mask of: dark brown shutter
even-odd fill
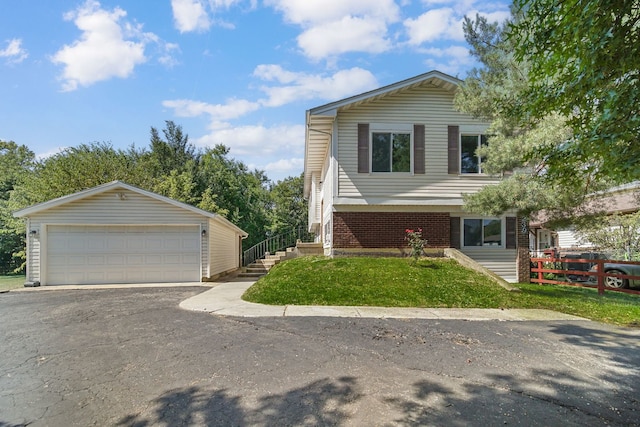
[[[517,243],[516,235],[517,229],[516,231],[517,224],[516,217],[506,217],[506,249],[516,249]]]
[[[414,174],[425,174],[425,126],[416,124],[414,127]]]
[[[358,173],[369,173],[369,124],[358,124]]]
[[[457,126],[448,126],[448,174],[458,174],[459,172],[459,127]]]
[[[450,247],[458,249],[462,248],[461,247],[461,234],[460,230],[461,222],[459,217],[450,217]]]

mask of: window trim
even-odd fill
[[[414,124],[384,123],[369,123],[369,142],[369,173],[375,175],[414,175]],[[374,141],[373,134],[375,133],[405,134],[409,134],[410,143],[409,150],[410,157],[409,162],[409,171],[398,172],[392,171],[387,172],[379,171],[373,171],[373,145]]]
[[[488,248],[495,249],[506,249],[506,217],[488,217],[468,216],[460,218],[460,245],[461,249],[484,249]],[[465,220],[478,220],[482,221],[481,234],[482,245],[471,245],[469,246],[465,245]],[[484,244],[484,220],[496,220],[500,221],[500,245],[490,245]]]

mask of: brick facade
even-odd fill
[[[410,212],[333,212],[333,247],[345,249],[358,248],[406,248],[405,233],[406,228],[412,229],[423,228],[423,238],[428,239],[427,248],[450,248],[450,222],[448,213]]]
[[[517,219],[517,256],[516,260],[517,272],[517,280],[521,283],[530,283],[530,265],[529,242],[528,219],[519,217]]]

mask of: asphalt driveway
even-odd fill
[[[141,426],[234,425],[240,426],[323,425],[484,425],[640,425],[640,332],[588,322],[557,321],[517,322],[447,320],[334,318],[312,317],[256,318],[223,317],[181,310],[178,303],[201,292],[202,288],[147,288],[34,292],[0,294],[0,426],[37,426],[102,425]]]

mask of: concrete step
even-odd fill
[[[259,278],[267,274],[265,273],[267,272],[240,272],[237,277],[243,278]]]
[[[238,277],[260,277],[268,273],[271,268],[283,260],[294,258],[295,256],[294,252],[295,248],[288,248],[284,251],[278,251],[274,254],[267,254],[264,259],[260,259],[256,260],[251,264],[244,268],[244,271],[239,274]]]

